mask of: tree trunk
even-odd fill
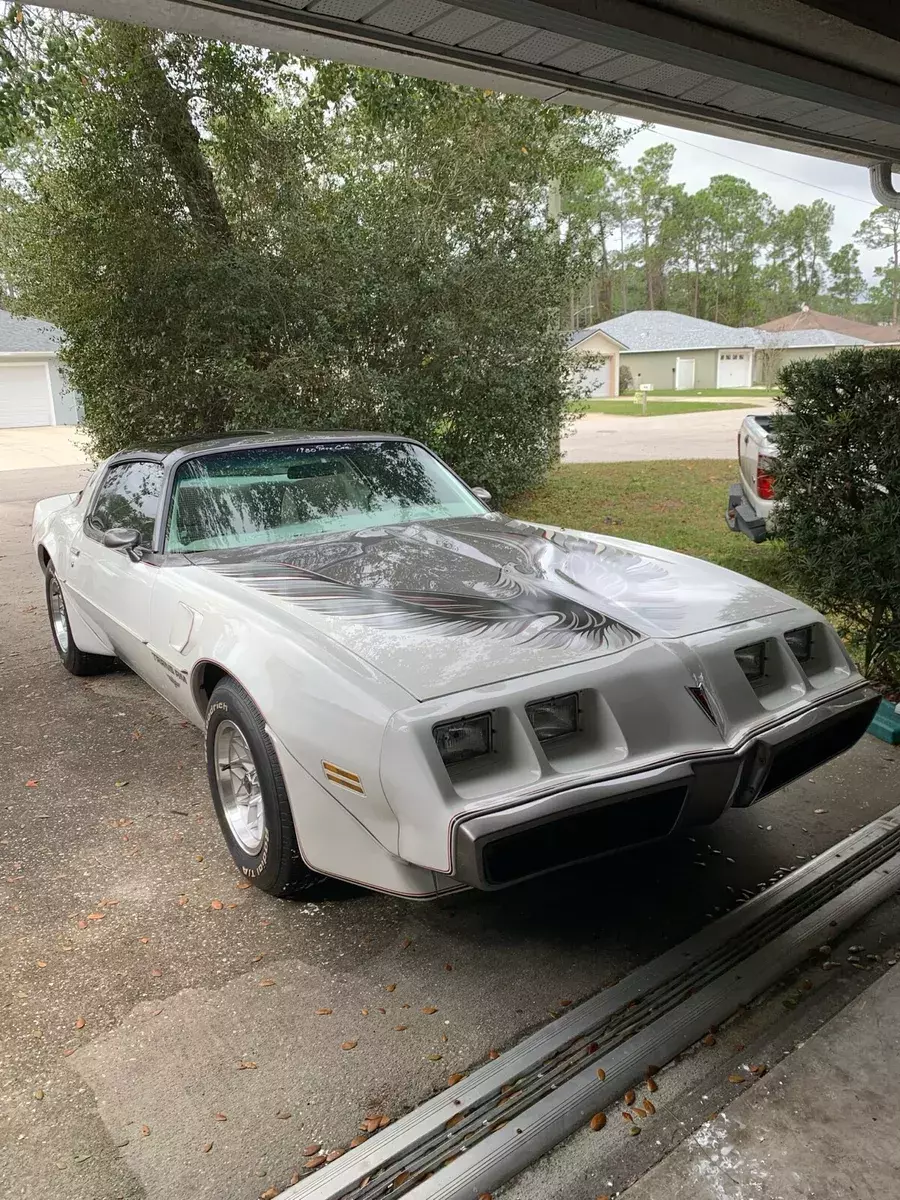
[[[231,231],[227,216],[218,194],[210,167],[202,151],[199,133],[192,120],[186,96],[173,87],[155,53],[153,44],[157,34],[138,26],[109,24],[107,34],[129,68],[128,80],[144,117],[146,134],[158,146],[179,186],[186,207],[198,232],[211,242],[224,245],[231,241]]]

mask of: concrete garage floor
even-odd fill
[[[476,1064],[557,1013],[563,1000],[580,1000],[695,931],[743,889],[756,887],[895,805],[898,753],[870,737],[841,760],[748,811],[731,813],[712,829],[495,895],[470,893],[422,906],[338,886],[313,903],[289,904],[241,888],[211,814],[199,734],[133,676],[122,672],[83,681],[67,676],[55,658],[28,534],[33,500],[77,487],[82,467],[0,472],[0,693],[7,788],[0,832],[0,1148],[0,1194],[57,1200],[182,1200],[251,1200],[270,1187],[285,1186],[311,1143],[346,1147],[366,1110],[396,1115],[444,1085],[448,1074]]]

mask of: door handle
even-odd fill
[[[80,550],[75,548],[71,548],[70,552],[72,559],[79,557],[81,552]]]

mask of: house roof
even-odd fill
[[[29,317],[17,317],[0,307],[0,354],[31,352],[57,353],[61,331],[54,326]]]
[[[871,342],[900,342],[900,325],[874,325],[836,315],[824,313],[806,307],[801,310],[762,324],[757,328],[769,331],[827,330]]]
[[[792,348],[867,344],[867,340],[844,332],[813,328],[785,331],[771,331],[765,328],[733,327],[666,310],[638,310],[569,334],[569,349],[574,348],[596,333],[601,332],[619,342],[624,353],[717,349],[766,348]]]

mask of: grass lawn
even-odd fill
[[[753,404],[734,402],[672,401],[648,400],[648,416],[655,416],[690,413],[695,412],[750,408],[757,407]],[[584,401],[585,412],[643,417],[642,406],[629,399],[596,399]]]
[[[560,466],[540,489],[517,498],[505,511],[516,517],[651,543],[706,559],[785,590],[784,561],[774,543],[756,544],[727,528],[724,515],[728,484],[735,482],[736,466],[728,460],[697,460],[571,464]]]
[[[733,397],[746,395],[749,399],[772,398],[777,394],[777,389],[762,387],[755,387],[747,389],[739,388],[676,389],[672,388],[654,389],[651,395],[658,396],[711,397]]]

